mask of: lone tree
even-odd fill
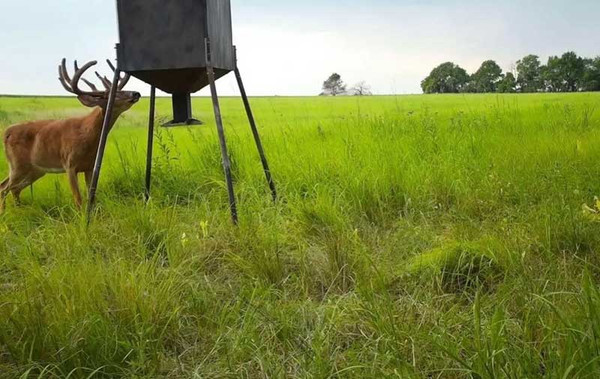
[[[335,96],[346,93],[346,84],[342,80],[340,75],[334,72],[323,84],[323,91],[322,95],[326,95]]]
[[[421,86],[424,93],[460,93],[469,81],[470,77],[464,69],[457,65],[451,62],[446,62],[437,67],[431,72],[429,76],[422,81]]]
[[[541,74],[541,64],[538,55],[529,55],[517,62],[517,81],[520,91],[529,93],[534,92],[538,92],[543,86]]]
[[[371,88],[365,81],[362,81],[354,85],[351,90],[352,94],[356,96],[368,96],[372,95]]]
[[[481,66],[478,70],[472,77],[477,93],[486,93],[497,92],[498,84],[503,80],[503,75],[501,67],[493,60],[488,60],[483,62]]]

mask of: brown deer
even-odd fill
[[[88,191],[90,184],[110,89],[112,84],[109,80],[96,72],[104,87],[105,91],[99,91],[96,86],[81,76],[98,62],[92,61],[79,68],[76,61],[73,79],[69,78],[64,59],[58,69],[60,82],[67,91],[76,95],[78,99],[84,106],[94,109],[86,116],[60,120],[33,121],[12,126],[5,131],[3,140],[10,171],[9,177],[0,184],[0,213],[4,211],[7,194],[11,192],[18,206],[20,202],[20,194],[22,190],[49,173],[67,173],[76,206],[81,209],[82,200],[78,180],[78,173],[84,173]],[[137,92],[123,90],[129,79],[127,74],[119,80],[113,114],[110,125],[111,129],[118,117],[139,101],[141,95]],[[83,92],[78,86],[80,78],[91,88],[92,92]],[[111,62],[107,61],[111,69],[115,69]]]

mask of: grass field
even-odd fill
[[[153,198],[147,207],[143,202],[147,99],[124,116],[111,134],[99,194],[99,207],[94,224],[87,230],[83,216],[73,208],[65,176],[47,176],[24,194],[24,206],[15,209],[11,200],[0,220],[0,377],[65,378],[107,377],[260,378],[300,377],[305,378],[420,378],[597,378],[600,368],[600,200],[600,94],[410,96],[354,98],[254,98],[252,102],[282,199],[272,204],[239,98],[221,100],[240,206],[241,227],[231,226],[216,134],[209,99],[194,99],[196,116],[208,122],[205,127],[157,130]],[[69,116],[87,111],[71,98],[0,98],[0,130],[19,121]],[[164,122],[169,118],[170,100],[160,99],[157,112]],[[0,176],[6,176],[6,164],[2,159]]]

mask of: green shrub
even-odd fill
[[[437,285],[445,292],[460,292],[479,289],[489,290],[504,277],[504,269],[492,252],[480,242],[454,242],[417,256],[409,266],[409,272],[413,275],[431,275]]]

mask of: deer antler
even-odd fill
[[[82,80],[92,89],[92,92],[85,92],[79,89],[78,85],[79,81],[84,73],[91,67],[97,64],[97,61],[92,61],[87,63],[83,67],[79,68],[77,62],[74,63],[75,73],[72,79],[70,77],[67,70],[66,65],[66,59],[63,58],[58,70],[59,72],[59,80],[64,88],[69,92],[78,95],[87,95],[100,96],[104,94],[104,92],[100,91],[90,82],[85,79]]]
[[[102,77],[97,71],[96,75],[100,80],[106,90],[100,92],[94,84],[82,77],[85,72],[90,68],[96,65],[98,61],[91,61],[85,64],[83,67],[79,68],[76,60],[74,63],[75,74],[71,80],[66,67],[66,59],[63,58],[61,64],[58,68],[59,80],[64,89],[71,93],[78,95],[104,96],[110,89],[112,84],[106,77]],[[119,78],[118,91],[121,91],[129,81],[130,75],[126,73],[123,77]],[[91,88],[92,92],[85,92],[79,89],[78,84],[80,79]],[[110,60],[106,60],[113,73],[116,69]]]
[[[126,73],[125,74],[122,78],[120,78],[118,86],[118,90],[121,91],[125,86],[128,82],[130,78],[130,74]],[[107,59],[106,61],[113,72],[114,73],[116,69],[112,62],[111,61]]]
[[[105,89],[106,90],[110,90],[111,86],[111,83],[106,76],[102,76],[96,71],[95,73],[98,78],[102,83]]]
[[[99,92],[96,86],[92,83],[84,78],[82,78],[80,79],[84,81],[83,82],[91,88],[93,92]]]

